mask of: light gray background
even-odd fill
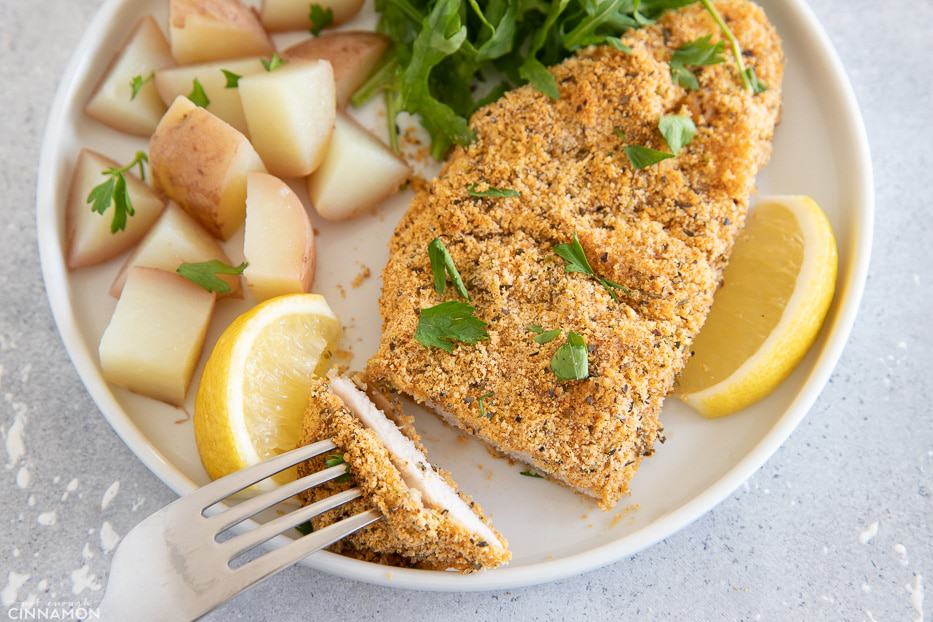
[[[843,58],[864,114],[874,158],[877,188],[875,244],[867,290],[855,330],[834,376],[809,416],[782,449],[743,488],[695,524],[639,555],[577,578],[522,590],[473,594],[440,594],[397,591],[334,578],[305,568],[293,568],[221,608],[211,620],[555,620],[930,620],[933,596],[918,594],[925,580],[933,594],[933,250],[933,182],[933,72],[930,57],[933,16],[932,0],[813,0],[812,5]],[[174,495],[141,465],[111,430],[86,393],[59,340],[45,297],[36,248],[34,199],[40,142],[57,81],[100,0],[0,0],[0,396],[0,425],[5,443],[17,413],[25,414],[26,465],[32,477],[24,489],[16,484],[18,468],[0,468],[0,579],[3,599],[98,602],[110,560],[99,534],[105,521],[121,536],[147,514],[174,499]],[[106,509],[101,509],[104,492],[118,480],[120,489]],[[42,525],[39,514],[57,509],[55,524]],[[29,574],[17,590],[11,580]]]

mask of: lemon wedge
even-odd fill
[[[682,400],[706,417],[719,417],[731,414],[763,398],[775,389],[797,365],[816,338],[833,297],[838,263],[836,244],[829,221],[816,202],[806,196],[774,196],[765,198],[750,212],[746,226],[737,239],[720,289],[717,293],[710,313],[692,348],[693,355],[686,365],[675,390]]]
[[[195,401],[194,425],[196,442],[202,462],[211,478],[217,478],[295,448],[301,432],[302,421],[309,396],[309,380],[313,374],[323,374],[330,365],[332,354],[341,334],[339,321],[322,296],[314,294],[295,294],[270,299],[238,317],[221,335],[206,364]],[[277,474],[274,480],[280,484],[295,478],[295,469]]]

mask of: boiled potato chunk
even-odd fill
[[[156,22],[151,16],[141,20],[123,48],[114,59],[107,73],[101,80],[85,109],[86,113],[101,122],[120,131],[132,134],[147,136],[153,132],[165,110],[165,105],[159,97],[151,78],[152,73],[175,64],[168,43]],[[137,76],[144,80],[149,79],[133,98],[131,81]]]
[[[169,17],[171,50],[178,64],[200,63],[215,60],[255,56],[270,56],[274,51],[273,45],[253,10],[237,0],[171,0]]]
[[[229,265],[233,264],[221,246],[202,226],[175,203],[170,202],[159,219],[128,258],[110,288],[110,294],[115,297],[120,297],[128,274],[136,266],[162,269],[169,272],[175,272],[182,263],[198,263],[213,260],[219,260]],[[241,279],[235,275],[216,275],[231,286],[231,292],[218,296],[235,296],[241,293]]]
[[[98,153],[85,149],[79,153],[73,174],[66,210],[67,260],[69,268],[74,269],[97,264],[117,256],[138,242],[150,228],[164,208],[163,200],[146,184],[130,173],[123,173],[135,215],[128,216],[125,229],[112,234],[111,225],[115,208],[113,204],[102,214],[93,212],[86,200],[92,189],[109,178],[101,173],[106,169],[121,167],[118,163]]]
[[[378,33],[362,31],[345,31],[329,33],[309,39],[286,49],[283,55],[286,59],[301,59],[305,60],[320,59],[328,60],[332,65],[336,87],[337,107],[343,108],[353,94],[367,79],[385,52],[390,42],[388,38]]]
[[[244,242],[244,255],[248,265],[244,273],[250,291],[257,302],[280,295],[309,292],[313,280],[315,265],[315,250],[314,233],[308,213],[298,197],[285,183],[273,176],[261,173],[251,173],[248,178],[247,207]]]
[[[370,209],[397,190],[407,179],[410,174],[409,166],[378,139],[344,114],[339,113],[324,162],[308,180],[308,191],[313,206],[322,217],[329,220],[344,220]]]
[[[244,135],[206,110],[199,108],[184,96],[179,96],[165,114],[150,141],[149,154],[153,177],[157,186],[170,198],[176,201],[215,236],[226,240],[241,226],[245,216],[246,188],[247,173],[255,171],[266,172],[261,159]]]
[[[242,76],[264,71],[261,59],[257,58],[222,61],[197,65],[171,68],[156,72],[155,85],[159,95],[166,105],[170,105],[179,95],[187,95],[192,91],[195,78],[201,84],[209,100],[206,110],[246,134],[247,128],[238,88],[227,88],[223,69]]]
[[[273,71],[246,76],[239,81],[239,89],[251,141],[271,174],[283,177],[297,177],[306,175],[315,170],[323,159],[334,123],[336,108],[334,75],[329,62],[321,60],[288,63]]]
[[[306,30],[311,26],[310,17],[310,7],[312,3],[305,0],[263,0],[260,16],[263,24],[269,31],[276,32],[292,30]],[[333,12],[333,25],[339,25],[353,18],[359,11],[363,4],[363,0],[318,0],[313,4],[318,4],[323,8],[330,8]]]
[[[215,302],[215,295],[176,274],[152,268],[135,267],[130,272],[112,318],[101,339],[99,353],[103,375],[108,381],[137,393],[176,405],[182,404],[199,358]]]

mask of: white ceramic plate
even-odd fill
[[[852,91],[830,42],[802,0],[766,0],[762,3],[783,39],[787,58],[783,118],[777,133],[772,161],[758,179],[761,193],[799,193],[813,195],[829,214],[837,236],[840,260],[837,294],[820,338],[798,369],[772,396],[739,415],[715,421],[701,419],[675,400],[669,400],[662,411],[668,440],[637,474],[630,497],[609,513],[600,512],[589,501],[549,481],[519,476],[520,467],[494,458],[476,441],[466,441],[431,415],[417,412],[418,425],[435,461],[453,472],[459,483],[487,509],[512,546],[515,558],[507,568],[471,575],[390,568],[322,552],[305,560],[306,565],[337,575],[397,587],[436,590],[472,590],[512,588],[574,575],[626,557],[676,532],[718,504],[767,460],[800,422],[826,382],[845,344],[861,297],[869,259],[873,213],[873,186],[867,141]],[[196,452],[191,422],[174,408],[107,385],[99,371],[96,346],[116,302],[105,292],[124,258],[70,274],[63,263],[63,210],[71,170],[78,150],[86,145],[122,161],[147,142],[116,133],[83,115],[82,110],[101,73],[137,18],[150,13],[165,24],[168,0],[108,0],[91,24],[65,73],[49,118],[40,166],[37,219],[42,264],[48,295],[63,341],[86,387],[114,429],[149,469],[180,495],[207,481]],[[347,327],[346,340],[358,368],[376,346],[380,326],[377,301],[387,242],[410,197],[403,194],[390,201],[378,214],[342,224],[315,222],[320,231],[316,291],[326,296]],[[221,304],[205,349],[206,356],[223,327],[249,304],[226,301]],[[350,285],[365,264],[374,274],[357,289]],[[370,9],[352,25],[370,27],[376,22]],[[227,244],[232,259],[240,258],[241,237]],[[377,127],[377,115],[369,113],[370,127]],[[270,544],[278,547],[287,541],[282,536]]]

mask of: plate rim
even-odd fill
[[[837,300],[836,319],[800,391],[766,435],[725,474],[689,501],[638,530],[609,543],[558,559],[466,575],[448,572],[395,568],[353,559],[325,551],[306,558],[301,564],[336,576],[389,587],[430,591],[478,591],[517,588],[548,582],[588,572],[634,554],[680,531],[723,501],[775,453],[805,417],[827,383],[848,341],[864,293],[872,245],[875,204],[873,173],[867,134],[855,94],[836,50],[806,0],[787,0],[785,7],[801,24],[803,35],[814,41],[828,65],[829,87],[840,95],[842,122],[855,144],[854,163],[860,174],[857,195],[861,204],[860,217],[853,225],[849,280],[837,286],[846,296]],[[149,470],[178,495],[194,489],[194,483],[160,453],[138,429],[113,396],[79,330],[69,295],[61,242],[61,228],[48,225],[58,208],[52,201],[59,176],[37,175],[36,214],[37,241],[46,295],[62,342],[81,380],[108,423],[126,445]],[[65,69],[47,118],[38,171],[56,170],[57,140],[66,121],[65,110],[79,88],[78,75],[84,75],[94,41],[99,40],[126,0],[106,0],[85,30]],[[292,539],[279,535],[265,546],[280,547]],[[243,525],[244,529],[256,525],[251,520]]]

